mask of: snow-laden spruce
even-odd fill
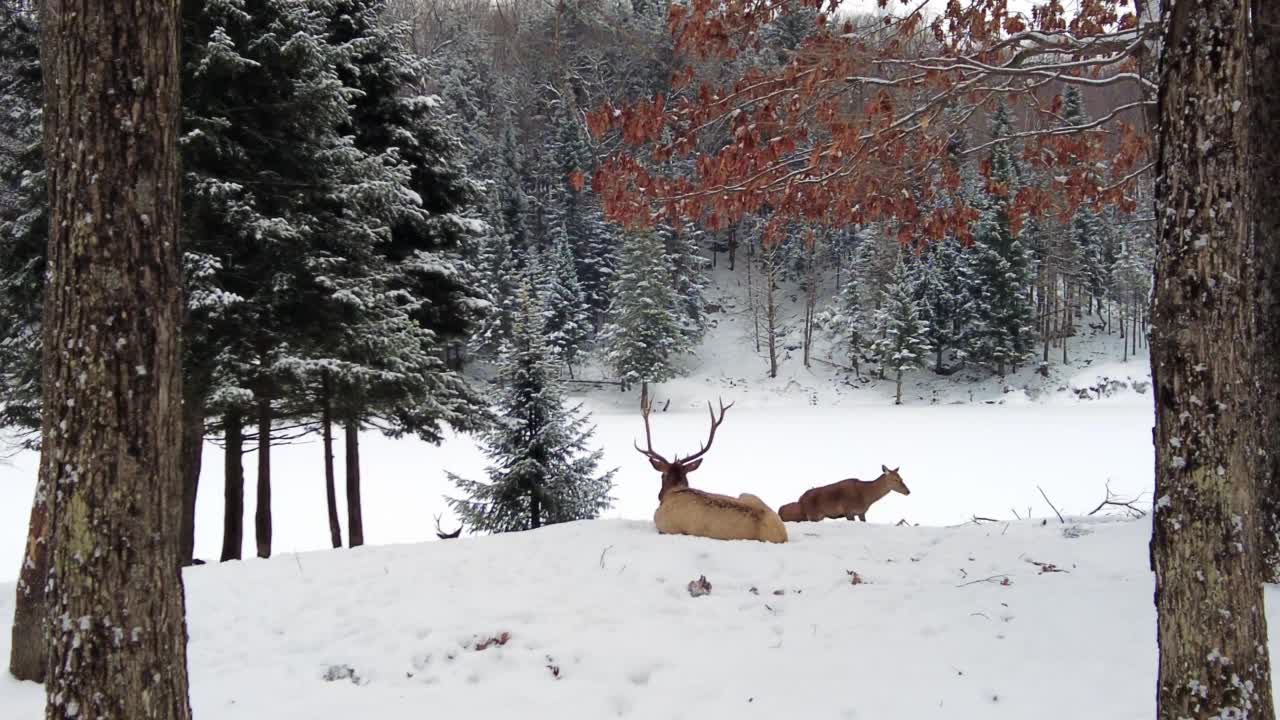
[[[896,385],[895,404],[902,404],[902,382],[904,372],[924,366],[930,346],[927,334],[929,325],[921,316],[920,307],[905,258],[900,257],[892,280],[884,289],[881,305],[875,316],[874,339],[872,351],[877,360],[881,377],[892,376]]]
[[[598,467],[603,451],[589,448],[595,430],[581,405],[566,407],[555,354],[544,338],[544,311],[528,274],[518,293],[518,311],[510,344],[502,352],[494,427],[482,436],[483,449],[492,462],[487,469],[487,483],[447,474],[462,496],[447,498],[451,507],[469,529],[478,532],[505,532],[525,530],[555,523],[594,518],[611,505],[610,491],[616,470],[600,473]]]
[[[606,363],[624,383],[660,383],[678,375],[677,358],[688,349],[668,263],[665,258],[661,242],[652,231],[638,231],[627,235],[624,240],[619,268],[613,283],[613,299],[602,335]]]

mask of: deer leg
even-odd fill
[[[866,519],[865,512],[864,513],[860,513],[858,516],[861,521],[865,523]]]

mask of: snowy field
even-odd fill
[[[913,495],[891,494],[871,509],[868,519],[874,523],[956,524],[977,515],[1005,519],[1019,515],[1053,516],[1036,486],[1040,486],[1063,513],[1087,513],[1103,498],[1108,480],[1114,492],[1150,501],[1153,467],[1149,395],[1062,404],[895,406],[881,404],[834,408],[752,406],[750,395],[727,390],[722,397],[741,404],[729,410],[712,450],[693,478],[697,487],[733,494],[753,492],[775,507],[795,499],[807,488],[849,477],[873,480],[882,464],[899,468]],[[457,436],[438,448],[415,440],[391,440],[374,433],[363,436],[361,446],[366,542],[380,544],[434,540],[433,514],[443,513],[445,529],[455,528],[443,498],[454,489],[444,476],[445,470],[481,478],[486,459],[471,439]],[[328,546],[321,443],[313,441],[273,449],[274,538],[276,552],[315,550]],[[644,437],[637,409],[594,402],[597,441],[605,451],[605,467],[617,467],[614,508],[605,517],[651,520],[660,479],[631,445]],[[38,456],[27,452],[0,469],[0,582],[17,577]],[[222,451],[207,445],[198,500],[196,555],[216,561],[221,546],[222,492]],[[655,448],[667,455],[695,451],[707,435],[706,407],[679,408],[652,416]],[[255,454],[247,454],[245,556],[252,556]]]
[[[840,522],[789,526],[792,542],[782,545],[658,536],[649,522],[609,520],[576,523],[505,536],[279,557],[270,561],[196,567],[186,571],[193,708],[205,720],[463,717],[597,720],[606,717],[679,718],[1011,718],[1138,720],[1153,717],[1156,656],[1151,576],[1147,564],[1148,522],[1097,518],[1060,525],[1056,520],[924,528]],[[0,702],[6,720],[42,718],[42,689],[1,677]],[[704,574],[712,593],[691,598],[686,585]],[[0,585],[0,617],[12,611],[12,585]],[[8,633],[2,633],[0,657],[7,656]]]

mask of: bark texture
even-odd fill
[[[179,244],[179,8],[176,0],[120,0],[108,3],[79,0],[46,0],[43,10],[41,55],[45,87],[44,131],[50,202],[48,273],[43,306],[43,343],[47,351],[43,366],[41,477],[50,494],[47,696],[47,719],[186,720],[189,716],[183,588],[178,559],[182,501],[182,386],[181,357],[182,277]]]
[[[1257,379],[1263,396],[1258,420],[1264,424],[1266,461],[1260,472],[1263,483],[1263,578],[1269,582],[1280,582],[1280,236],[1280,142],[1257,142],[1252,149],[1254,194],[1251,212],[1256,275],[1258,351]],[[1250,111],[1253,137],[1268,138],[1280,127],[1280,2],[1253,2]]]
[[[18,680],[40,682],[44,681],[46,658],[46,643],[43,633],[46,612],[45,591],[49,562],[47,538],[49,518],[47,486],[43,477],[38,481],[30,518],[28,537],[16,588],[16,599],[11,641],[10,673]]]
[[[1160,78],[1156,213],[1159,224],[1151,350],[1156,400],[1156,504],[1151,551],[1158,622],[1159,663],[1157,717],[1163,720],[1187,718],[1274,719],[1259,561],[1259,483],[1255,474],[1266,437],[1255,415],[1253,289],[1249,224],[1251,181],[1247,80],[1248,58],[1247,5],[1226,0],[1174,3],[1166,19]]]

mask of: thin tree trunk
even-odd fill
[[[50,563],[46,616],[49,628],[45,718],[189,720],[184,591],[179,565],[182,506],[182,351],[183,284],[180,241],[179,80],[179,4],[174,0],[99,3],[47,0],[42,7],[43,127],[50,204],[47,283],[44,290],[42,347],[76,349],[42,357],[41,486],[50,489],[48,548]]]
[[[762,254],[762,258],[768,263],[767,284],[766,327],[769,358],[769,372],[770,378],[776,378],[778,369],[777,334],[777,305],[776,301],[777,283],[777,273],[775,263],[776,247],[766,254]]]
[[[758,354],[761,350],[760,337],[760,325],[758,299],[755,294],[753,286],[752,262],[747,262],[747,278],[748,300],[752,312],[753,320],[755,352]]]
[[[1257,416],[1255,357],[1249,216],[1251,205],[1249,116],[1237,106],[1247,100],[1247,21],[1238,2],[1204,0],[1198,3],[1180,2],[1167,11],[1161,62],[1155,216],[1159,225],[1155,282],[1154,339],[1151,349],[1156,415],[1155,433],[1156,483],[1151,558],[1155,579],[1159,660],[1157,719],[1221,717],[1269,720],[1275,718],[1259,560],[1259,449],[1267,446]]]
[[[224,417],[224,511],[223,544],[220,560],[224,562],[242,559],[244,508],[243,436],[243,419],[237,410],[228,410]]]
[[[902,386],[903,372],[900,366],[896,371],[896,386],[895,405],[902,405]]]
[[[183,458],[182,471],[183,477],[182,518],[180,537],[180,561],[183,567],[191,565],[194,559],[194,541],[197,492],[202,463],[205,426],[205,416],[204,399],[198,394],[193,398],[190,392],[183,405]]]
[[[1064,323],[1062,341],[1062,362],[1065,367],[1068,363],[1068,340],[1072,332],[1072,319],[1071,315],[1072,295],[1070,285],[1065,288],[1064,317]]]
[[[816,235],[811,235],[807,250],[806,267],[806,298],[803,333],[803,365],[807,368],[811,366],[810,362],[812,345],[814,318],[817,299],[817,269],[816,258],[817,242]]]
[[[46,669],[47,644],[43,634],[46,612],[46,581],[49,571],[48,535],[50,495],[47,490],[46,479],[43,475],[38,480],[28,527],[28,537],[16,589],[16,601],[11,645],[10,672],[17,680],[43,682]]]
[[[258,397],[257,418],[257,445],[258,455],[257,490],[255,520],[255,534],[258,558],[267,558],[271,557],[272,543],[271,476],[271,435],[272,423],[271,400],[264,388]]]
[[[337,508],[332,429],[332,389],[329,377],[326,373],[322,381],[322,403],[321,414],[325,476],[326,498],[332,548],[342,548],[341,527]]]
[[[346,491],[348,511],[348,530],[350,547],[357,547],[364,544],[360,487],[359,438],[359,426],[357,422],[348,422],[345,426],[345,447]]]

